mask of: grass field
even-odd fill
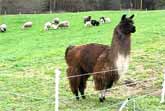
[[[59,66],[62,70],[60,85],[60,111],[116,111],[119,107],[119,105],[112,105],[118,103],[130,95],[133,97],[140,96],[147,92],[152,92],[155,90],[159,91],[161,87],[162,77],[162,71],[165,64],[165,11],[133,11],[129,12],[123,11],[96,11],[92,12],[72,13],[46,14],[24,15],[10,15],[0,16],[0,24],[5,22],[8,26],[8,31],[5,33],[0,33],[0,106],[0,111],[54,111],[54,69]],[[118,84],[122,83],[124,79],[141,80],[157,77],[155,81],[144,82],[131,89],[123,87],[110,91],[106,100],[104,103],[99,103],[98,96],[94,90],[92,81],[88,82],[87,94],[95,93],[92,95],[87,95],[87,99],[85,100],[76,101],[70,91],[65,71],[66,69],[66,65],[64,59],[64,54],[65,50],[68,45],[77,45],[91,43],[111,44],[112,33],[115,26],[119,21],[123,13],[135,14],[135,23],[138,31],[132,35],[132,48],[131,61],[128,74],[119,81]],[[159,104],[160,98],[157,94],[147,96],[136,101],[136,108],[140,111],[165,111],[165,105]],[[99,26],[100,27],[85,28],[82,21],[82,17],[86,15],[91,15],[96,19],[102,16],[106,16],[112,18],[112,23]],[[54,17],[58,17],[62,20],[70,20],[71,26],[67,29],[51,30],[47,32],[43,31],[43,24],[48,21],[51,21]],[[33,28],[26,30],[21,30],[21,25],[27,21],[33,21]],[[133,111],[132,103],[130,101],[126,110]]]

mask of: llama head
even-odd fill
[[[136,32],[136,28],[133,21],[134,15],[130,16],[131,17],[126,17],[126,15],[124,14],[121,19],[119,26],[119,27],[121,31],[121,33],[126,34],[128,34]]]

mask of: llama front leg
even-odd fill
[[[101,90],[100,93],[99,98],[100,102],[104,102],[105,98],[106,90]]]

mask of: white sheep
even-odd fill
[[[69,21],[63,21],[58,24],[58,28],[69,27],[70,23],[69,25]]]
[[[33,23],[30,21],[25,23],[24,23],[22,27],[22,29],[28,28],[32,27]]]
[[[105,19],[105,23],[110,23],[111,21],[111,19],[107,17]]]
[[[58,25],[53,24],[52,23],[51,28],[55,30],[58,29]]]
[[[0,24],[0,32],[5,32],[7,29],[7,25],[6,24],[2,24],[1,26]]]

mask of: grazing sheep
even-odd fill
[[[33,24],[30,20],[29,22],[24,23],[22,27],[22,29],[24,29],[32,27],[32,23]]]
[[[85,16],[84,19],[84,24],[89,21],[91,21],[91,16]]]
[[[54,18],[52,22],[52,23],[56,25],[60,23],[60,22],[59,18]]]
[[[0,32],[6,32],[7,30],[7,25],[6,24],[2,24],[1,26],[0,24]]]
[[[44,26],[44,30],[47,31],[51,28],[52,24],[51,22],[46,22]]]
[[[95,20],[91,20],[91,24],[94,26],[99,26],[100,25],[99,21]]]
[[[110,23],[111,21],[111,19],[107,17],[100,17],[100,23],[102,24],[106,23]]]
[[[64,21],[60,22],[57,26],[59,27],[57,28],[62,28],[69,27],[70,23],[69,25],[69,21]]]
[[[126,17],[126,15],[123,15],[119,24],[115,27],[113,35],[112,42],[111,46],[99,44],[89,44],[78,46],[70,46],[66,49],[65,54],[65,59],[68,66],[67,70],[67,74],[69,81],[70,87],[72,92],[76,97],[76,99],[79,99],[79,91],[82,97],[82,98],[86,98],[84,93],[86,86],[87,81],[90,75],[93,75],[93,77],[95,85],[95,89],[100,91],[100,95],[99,99],[101,103],[105,100],[105,96],[106,90],[112,87],[115,82],[117,82],[120,77],[121,76],[127,72],[131,48],[131,33],[133,33],[136,31],[136,27],[134,26],[133,19],[134,15],[130,16],[131,17]],[[91,74],[89,75],[85,75],[86,73]],[[96,73],[94,74],[91,73]],[[80,76],[77,75],[82,75]]]

